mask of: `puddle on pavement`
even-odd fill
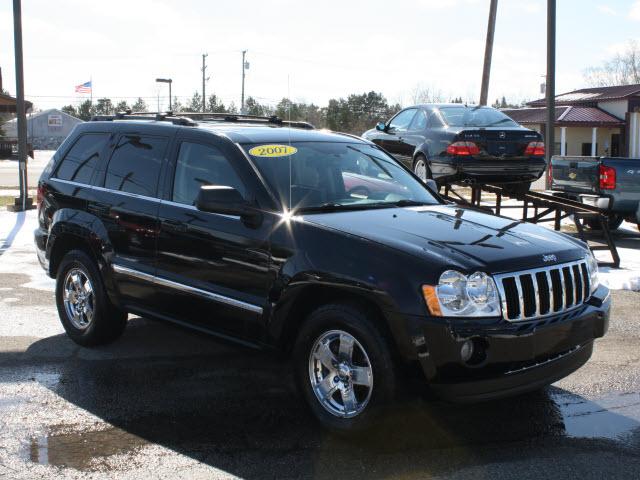
[[[46,435],[31,438],[23,451],[25,457],[34,463],[70,468],[83,471],[92,471],[99,470],[106,464],[108,457],[119,454],[125,454],[142,447],[148,443],[144,439],[120,429],[113,427],[98,431],[66,432],[60,427],[51,427]]]
[[[640,428],[640,392],[632,393],[610,394],[593,401],[568,393],[551,394],[550,396],[558,406],[564,421],[565,434],[570,437],[583,438],[605,438],[622,441]]]
[[[415,406],[414,413],[420,421],[418,431],[411,431],[411,413],[405,411],[403,418],[394,419],[396,432],[400,437],[398,445],[390,450],[410,448],[427,450],[463,446],[479,446],[488,442],[486,429],[477,427],[486,426],[486,416],[493,418],[500,413],[509,416],[503,429],[494,434],[497,443],[507,443],[533,437],[543,436],[597,439],[608,439],[624,443],[636,443],[640,432],[640,393],[612,394],[592,400],[558,389],[551,389],[535,399],[520,396],[520,407],[504,411],[502,403],[482,403],[466,411],[457,407],[434,408],[419,402]],[[185,417],[172,417],[168,423],[147,418],[132,422],[121,428],[111,426],[95,431],[73,431],[73,427],[61,425],[51,427],[45,435],[28,439],[23,448],[24,458],[35,463],[86,471],[98,471],[114,467],[109,457],[134,453],[147,444],[158,443],[176,451],[182,451],[185,447],[205,444],[214,446],[223,443],[229,448],[247,448],[246,440],[230,446],[216,432],[201,426],[219,419],[189,415]],[[388,437],[378,442],[374,431],[369,439],[356,442],[358,449],[374,450],[387,443]],[[315,429],[295,429],[279,432],[284,437],[291,435],[294,440],[301,436],[310,438],[320,433]],[[268,442],[275,432],[270,428],[265,433],[258,427],[257,433],[251,434]],[[346,448],[350,442],[331,442],[334,448]],[[475,412],[481,410],[482,422],[474,424]],[[433,414],[433,421],[426,422],[421,416]],[[233,424],[220,426],[223,431],[235,428]],[[311,442],[314,448],[323,448],[324,443]],[[425,430],[430,430],[430,435],[424,436]]]

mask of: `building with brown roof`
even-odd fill
[[[559,155],[624,156],[640,157],[640,85],[622,85],[620,86],[585,88],[561,94],[556,96],[555,123],[555,138],[554,153]],[[528,103],[526,108],[502,110],[519,123],[527,127],[543,133],[545,129],[546,117],[546,99],[540,99]]]
[[[0,68],[0,123],[4,121],[8,120],[12,118],[16,115],[17,111],[17,99],[11,96],[4,93],[3,85],[2,80],[2,73]],[[33,106],[31,102],[25,101],[26,112],[29,112]]]

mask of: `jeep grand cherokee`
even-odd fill
[[[345,432],[366,426],[392,401],[406,369],[420,371],[427,385],[445,398],[462,402],[487,399],[538,389],[573,372],[590,358],[594,340],[607,331],[610,303],[608,290],[598,282],[596,261],[582,242],[547,229],[443,202],[425,183],[373,143],[347,135],[284,126],[278,120],[235,117],[192,120],[173,116],[143,117],[120,115],[79,125],[52,158],[38,185],[39,228],[35,232],[39,261],[56,283],[56,303],[65,332],[78,344],[89,347],[113,341],[123,333],[128,313],[169,321],[251,346],[282,351],[290,356],[299,388],[316,418],[326,427]]]

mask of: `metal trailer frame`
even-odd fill
[[[489,210],[492,214],[500,215],[503,209],[522,209],[521,221],[534,223],[553,222],[555,231],[560,231],[561,220],[570,216],[576,227],[580,239],[588,245],[591,251],[602,250],[609,250],[612,262],[597,262],[601,266],[620,267],[620,258],[608,224],[608,215],[596,207],[557,196],[548,191],[543,193],[530,191],[521,193],[512,191],[506,188],[492,185],[476,184],[466,186],[471,188],[471,200],[466,198],[451,185],[447,183],[441,196],[447,200],[461,205],[478,209],[485,211]],[[605,245],[590,245],[586,236],[582,222],[586,218],[597,218],[601,227],[601,232]],[[482,192],[495,194],[495,202],[482,201]],[[518,205],[503,205],[503,197],[520,201]]]

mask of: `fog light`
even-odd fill
[[[474,351],[474,342],[471,340],[466,340],[462,345],[460,352],[462,362],[466,363],[470,360],[473,355]]]

